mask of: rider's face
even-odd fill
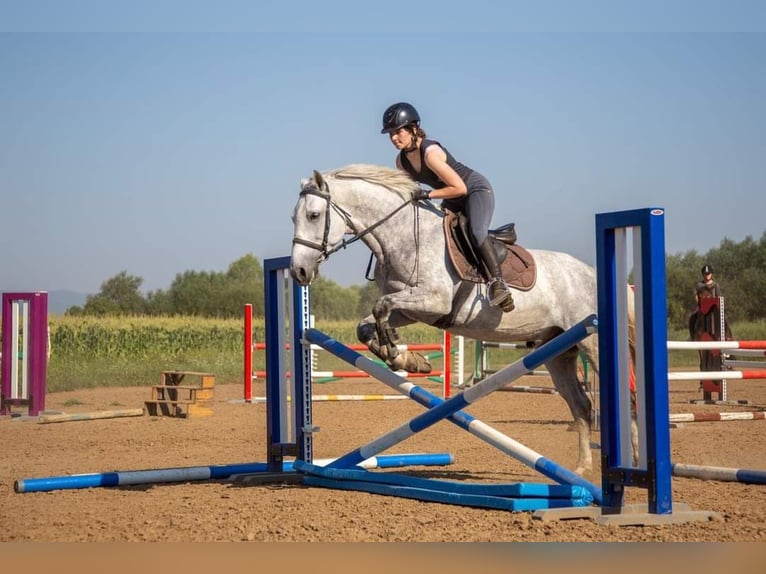
[[[400,150],[410,147],[413,139],[413,134],[405,127],[403,127],[391,132],[390,131],[389,136],[392,143],[396,148]]]

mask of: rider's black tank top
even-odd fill
[[[403,168],[410,174],[412,178],[419,182],[427,185],[434,189],[438,189],[446,187],[446,183],[440,180],[439,178],[427,165],[424,158],[426,149],[431,145],[437,145],[445,152],[447,159],[447,163],[461,178],[468,186],[468,178],[474,173],[474,171],[456,160],[447,149],[442,146],[438,141],[425,139],[421,142],[420,151],[420,159],[421,171],[417,172],[408,159],[404,151],[400,151],[400,161]]]

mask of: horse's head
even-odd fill
[[[317,277],[320,263],[335,252],[360,239],[367,242],[378,233],[397,238],[401,236],[401,231],[384,226],[407,207],[412,205],[411,195],[417,184],[402,170],[366,164],[351,164],[342,168],[322,174],[314,170],[312,178],[302,180],[300,196],[293,213],[294,233],[291,266],[291,272],[295,280],[306,286]],[[354,235],[350,240],[344,237],[347,233]],[[406,229],[411,229],[411,225],[407,222]],[[375,241],[380,243],[380,234]]]
[[[302,180],[300,196],[293,212],[294,235],[291,258],[291,273],[294,279],[302,285],[308,285],[318,276],[319,266],[335,245],[341,241],[348,228],[346,216],[331,200],[329,187],[324,177],[318,171],[314,170],[312,177]]]

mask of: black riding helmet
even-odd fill
[[[417,111],[411,104],[404,102],[399,102],[388,107],[383,114],[381,134],[390,133],[410,124],[420,122],[420,117]]]
[[[702,275],[711,274],[713,273],[713,268],[709,264],[705,264],[701,269],[701,273]]]

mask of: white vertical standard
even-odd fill
[[[627,288],[619,288],[616,295],[617,314],[618,354],[617,358],[619,377],[622,381],[630,381],[630,370],[629,335],[627,319],[628,311]],[[620,427],[620,449],[621,455],[620,466],[627,467],[632,466],[631,424],[630,399],[629,395],[630,389],[628,385],[618,385]],[[617,285],[628,285],[628,269],[627,265],[628,255],[627,228],[615,229],[615,264],[616,281]]]

